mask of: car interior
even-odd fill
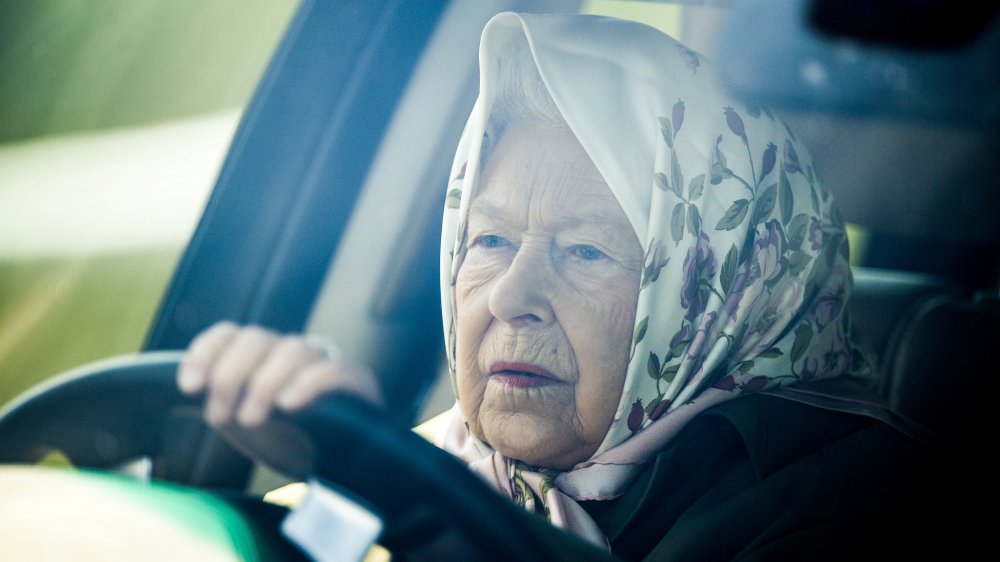
[[[281,513],[256,506],[264,493],[290,482],[321,478],[380,516],[383,545],[401,547],[455,528],[475,552],[503,553],[503,559],[530,559],[537,549],[517,518],[502,510],[464,467],[409,430],[451,407],[453,400],[446,373],[438,280],[438,239],[452,154],[478,90],[478,37],[489,18],[501,11],[598,13],[643,19],[717,61],[721,79],[737,99],[773,108],[812,151],[818,172],[833,192],[850,230],[854,284],[850,312],[877,358],[881,391],[895,411],[955,452],[956,462],[985,463],[978,450],[990,434],[996,369],[992,346],[1000,340],[1000,192],[990,179],[1000,147],[1000,8],[957,6],[943,2],[707,0],[697,1],[454,0],[337,2],[302,0],[295,7],[240,119],[201,215],[168,275],[139,349],[56,373],[0,405],[0,463],[12,467],[51,461],[53,453],[77,467],[202,490],[232,500],[261,551],[280,560],[301,556],[280,539]],[[387,423],[360,402],[335,396],[298,415],[278,418],[257,435],[237,435],[241,448],[202,423],[199,401],[180,395],[173,382],[181,352],[199,332],[221,319],[312,335],[336,343],[346,359],[372,367],[382,381],[392,419]],[[0,366],[3,359],[3,336],[17,315],[0,316]],[[361,449],[349,459],[335,452],[346,443]],[[0,201],[15,201],[12,189],[0,187]],[[14,295],[0,290],[0,314]],[[529,538],[514,545],[506,539],[512,531]],[[6,370],[0,377],[13,380],[24,375]],[[0,485],[0,494],[11,494],[14,484]]]

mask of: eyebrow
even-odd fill
[[[565,214],[545,226],[557,230],[578,228],[584,226],[594,226],[606,233],[616,237],[622,234],[618,229],[625,228],[632,232],[632,224],[626,221],[620,224],[599,213],[591,212],[584,212],[580,214]],[[485,216],[490,219],[509,224],[519,221],[510,217],[510,213],[500,205],[488,200],[477,198],[470,205],[469,212],[470,216],[474,212]]]

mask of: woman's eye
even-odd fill
[[[571,251],[574,255],[586,261],[594,261],[606,257],[606,254],[592,246],[586,245],[577,245],[572,248]]]
[[[508,245],[507,240],[500,236],[494,235],[481,235],[474,240],[473,245],[483,248],[499,248]]]

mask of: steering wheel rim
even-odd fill
[[[173,381],[182,352],[151,352],[109,359],[83,366],[52,378],[21,395],[0,411],[0,463],[35,463],[52,450],[66,455],[75,466],[102,469],[114,469],[133,459],[147,457],[152,460],[152,475],[159,479],[204,488],[245,489],[253,464],[202,422],[200,401],[183,395]]]
[[[220,431],[246,457],[253,457],[295,478],[313,478],[364,500],[385,520],[387,541],[441,524],[457,530],[478,550],[505,560],[533,560],[546,550],[536,523],[522,510],[492,490],[457,459],[405,428],[391,425],[385,413],[358,398],[345,395],[329,395],[296,414],[277,414],[261,428],[249,431],[234,424]],[[154,458],[163,454],[163,430],[176,420],[201,419],[202,399],[185,396],[176,389],[175,378],[181,352],[150,352],[93,364],[56,377],[23,395],[0,411],[0,463],[36,463],[45,450],[60,449],[77,465],[108,470],[126,459],[142,456]],[[172,481],[207,488],[204,483],[172,474]]]

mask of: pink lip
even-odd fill
[[[504,362],[499,362],[492,365],[490,379],[502,384],[518,388],[536,388],[556,384],[561,382],[553,373],[536,365],[526,363]]]

